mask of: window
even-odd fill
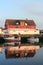
[[[28,25],[25,21],[25,26],[27,26]]]
[[[16,25],[20,25],[20,21],[18,19],[16,22]]]

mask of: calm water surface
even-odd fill
[[[5,48],[4,47],[1,54],[0,52],[0,65],[43,65],[43,47],[41,47],[36,53],[33,57],[29,57],[19,58],[6,58],[5,52]]]

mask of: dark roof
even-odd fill
[[[27,20],[25,21],[29,24],[27,25],[35,25],[36,26],[35,22],[32,20]]]
[[[5,25],[6,24],[14,25],[16,21],[19,21],[22,22],[20,21],[28,23],[28,25],[32,25],[36,26],[35,22],[32,20],[18,20],[8,19],[5,21]]]

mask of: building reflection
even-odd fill
[[[30,46],[21,46],[20,48],[18,47],[7,47],[5,50],[5,55],[6,59],[13,58],[19,58],[30,57],[34,57],[36,53],[37,50],[41,48],[40,47],[39,45],[35,46],[36,45],[32,45]]]
[[[30,53],[26,56],[22,56],[22,57],[18,54],[10,54],[10,55],[6,53],[5,52],[5,56],[7,59],[12,58],[19,58],[30,57],[34,57],[34,56],[36,52],[34,53]]]

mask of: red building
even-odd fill
[[[9,29],[10,28],[27,28],[32,29],[36,29],[36,25],[34,21],[32,20],[19,20],[7,19],[5,23],[5,28]]]

